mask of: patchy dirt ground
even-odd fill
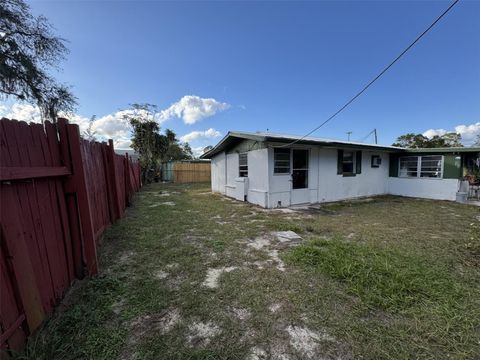
[[[345,202],[295,209],[265,210],[210,193],[205,185],[170,185],[154,184],[145,187],[137,196],[125,218],[108,230],[99,251],[101,272],[98,277],[78,284],[72,290],[60,316],[53,316],[45,328],[29,342],[27,349],[19,358],[62,359],[94,358],[101,359],[323,359],[475,358],[480,352],[479,291],[480,221],[478,208],[449,203],[391,197],[372,198],[367,201]]]

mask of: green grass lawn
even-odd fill
[[[324,359],[479,359],[480,348],[480,208],[452,203],[394,197],[377,197],[368,200],[325,204],[319,210],[287,212],[263,209],[209,193],[208,185],[175,185],[153,184],[143,188],[124,218],[107,231],[99,251],[101,274],[95,278],[80,282],[70,291],[62,305],[40,333],[29,341],[26,351],[17,358],[46,359]],[[289,230],[298,233],[304,240],[295,246],[280,241],[272,232]]]

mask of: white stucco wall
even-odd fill
[[[212,191],[224,194],[234,198],[238,197],[237,190],[238,183],[235,179],[239,178],[239,153],[233,153],[227,154],[223,152],[211,158],[211,173]],[[248,152],[248,185],[247,198],[249,202],[265,207],[267,206],[268,188],[268,169],[267,165],[268,159],[268,149],[260,149]]]
[[[389,165],[389,154],[384,152],[362,151],[362,169],[361,173],[354,176],[345,176],[337,174],[337,149],[320,149],[319,162],[319,174],[318,172],[319,183],[318,188],[319,190],[317,202],[323,202],[334,201],[368,196],[386,194],[388,187]],[[380,168],[371,168],[371,155],[379,155],[382,160]]]
[[[389,158],[389,154],[385,152],[367,151],[362,151],[362,173],[355,176],[345,177],[342,175],[337,175],[337,149],[327,149],[316,147],[297,147],[300,148],[309,149],[310,153],[309,162],[309,176],[307,202],[312,203],[334,201],[375,195],[386,194],[388,186]],[[290,174],[274,174],[273,169],[273,149],[269,149],[269,189],[270,189],[268,206],[272,208],[280,206],[284,207],[292,205],[291,186],[291,178]],[[383,161],[379,168],[371,168],[371,155],[379,155]]]
[[[418,179],[389,177],[389,154],[381,151],[362,151],[362,172],[353,176],[337,175],[337,149],[329,149],[317,147],[297,147],[310,150],[309,165],[309,182],[304,194],[306,203],[317,203],[342,200],[362,197],[386,194],[444,200],[455,200],[458,187],[458,179]],[[247,201],[263,207],[275,208],[279,206],[287,207],[292,205],[291,174],[274,174],[273,153],[273,148],[248,151],[248,180]],[[235,180],[239,175],[239,161],[238,153],[227,154],[223,152],[212,158],[212,191],[238,198],[236,188],[238,184]],[[381,156],[382,162],[379,168],[371,168],[371,155]]]
[[[390,177],[388,180],[388,192],[393,195],[398,195],[402,196],[424,198],[440,200],[447,200],[456,201],[456,192],[458,191],[459,183],[458,179],[448,179],[406,178]]]
[[[218,154],[211,159],[211,183],[212,191],[220,193],[225,194],[226,174],[226,168],[225,153],[223,152]]]
[[[253,150],[248,152],[248,189],[247,200],[252,203],[263,207],[267,206],[269,180],[268,163],[268,149],[263,149]]]

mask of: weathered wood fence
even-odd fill
[[[162,181],[172,181],[175,183],[186,183],[207,182],[211,182],[211,166],[210,162],[203,162],[190,161],[192,162],[184,161],[176,161],[162,164],[161,173]]]
[[[115,154],[112,141],[102,143],[86,141],[80,137],[78,125],[70,124],[64,119],[59,119],[57,126],[47,122],[43,125],[16,121],[3,118],[0,122],[0,289],[0,351],[21,349],[28,335],[34,332],[62,298],[73,281],[98,272],[96,245],[106,227],[122,217],[132,196],[140,187],[140,165],[125,156]]]

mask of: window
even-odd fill
[[[425,156],[409,156],[400,158],[399,171],[399,177],[404,177],[441,178],[443,170],[443,155],[427,155]]]
[[[248,177],[248,154],[246,153],[240,153],[239,156],[239,177]]]
[[[442,178],[442,163],[443,157],[440,155],[432,155],[428,156],[421,156],[421,168],[420,177],[438,178]]]
[[[354,153],[350,151],[345,151],[343,152],[342,171],[343,173],[352,174],[354,173]]]
[[[289,174],[290,172],[290,149],[279,148],[275,148],[274,151],[274,174]]]
[[[342,149],[338,149],[337,162],[337,174],[345,176],[354,176],[357,174],[361,174],[362,169],[362,151],[346,151]]]
[[[418,163],[419,157],[417,156],[409,156],[407,157],[401,157],[400,160],[400,167],[399,176],[402,177],[417,177],[418,171]]]

